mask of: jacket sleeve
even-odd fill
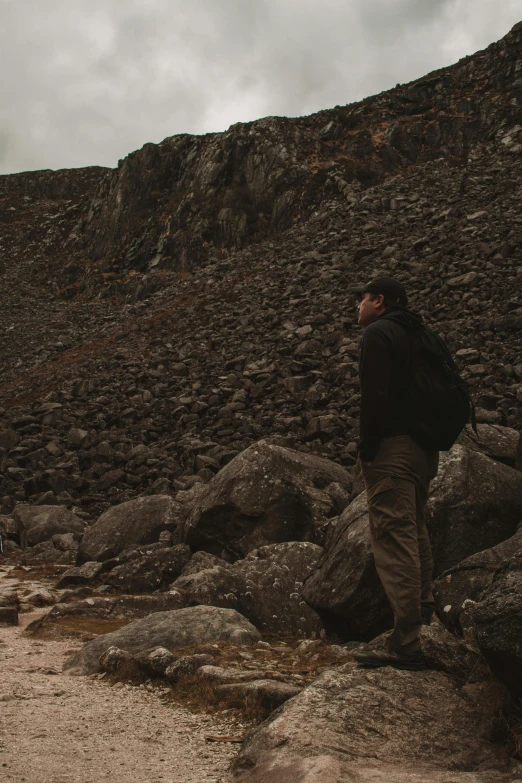
[[[367,461],[372,461],[376,455],[388,416],[389,393],[392,369],[391,337],[381,328],[368,327],[365,331],[362,342],[359,373],[360,373],[361,400],[360,419],[360,440],[358,444],[358,450],[362,460]]]

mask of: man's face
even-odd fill
[[[377,319],[381,315],[384,310],[384,299],[382,295],[378,295],[372,300],[371,298],[373,295],[369,293],[364,293],[358,307],[358,324],[363,327],[367,327]]]

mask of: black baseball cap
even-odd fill
[[[373,279],[364,285],[352,288],[351,291],[358,294],[371,293],[376,295],[381,294],[385,297],[385,300],[391,301],[405,305],[407,302],[407,293],[405,287],[397,280],[391,277],[385,276]]]

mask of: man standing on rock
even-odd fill
[[[390,665],[400,669],[419,670],[427,667],[420,646],[419,635],[421,624],[429,624],[434,608],[431,586],[433,563],[429,538],[424,519],[424,509],[427,501],[430,481],[437,474],[439,451],[421,446],[412,434],[417,430],[411,407],[407,406],[407,390],[415,370],[415,337],[424,331],[423,319],[407,309],[407,294],[403,285],[392,277],[381,277],[352,290],[361,296],[358,323],[364,328],[360,359],[360,375],[361,393],[359,458],[367,494],[371,536],[376,568],[394,614],[394,628],[387,641],[388,649],[357,652],[355,658],[361,665],[377,667]]]

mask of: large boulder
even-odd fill
[[[186,512],[186,508],[169,495],[154,495],[136,498],[109,509],[90,527],[86,531],[81,543],[78,554],[78,564],[88,561],[104,561],[116,556],[125,549],[143,544],[158,542],[160,534],[164,531],[170,531],[176,537],[179,526]]]
[[[86,523],[69,510],[62,506],[45,506],[17,505],[14,510],[13,515],[21,545],[25,549],[48,541],[59,534],[73,533],[78,540],[84,534]]]
[[[318,528],[338,512],[339,486],[347,492],[351,491],[351,476],[346,470],[329,460],[260,441],[244,451],[228,464],[212,479],[196,501],[192,512],[185,525],[186,539],[193,550],[205,550],[231,561],[241,558],[260,546],[287,541],[312,541]],[[329,485],[335,485],[328,494]]]
[[[306,581],[302,593],[307,603],[316,610],[330,632],[348,640],[370,640],[393,625],[393,615],[375,568],[370,535],[366,492],[362,492],[346,509],[329,532],[325,544],[325,551],[318,568]]]
[[[173,547],[166,547],[156,548],[112,569],[104,579],[105,583],[113,586],[127,593],[138,593],[151,592],[165,587],[181,574],[183,568],[189,562],[191,554],[189,546],[183,544],[179,544]]]
[[[486,739],[492,716],[504,695],[500,687],[490,683],[460,692],[453,678],[442,672],[404,672],[389,667],[374,671],[360,668],[351,663],[325,672],[303,691],[285,704],[254,732],[244,745],[233,765],[232,780],[236,783],[316,783],[341,783],[354,781],[382,783],[500,783],[505,780],[510,765],[507,751]]]
[[[320,633],[323,626],[317,613],[309,607],[303,599],[301,593],[304,580],[315,570],[322,553],[321,547],[307,542],[287,542],[260,547],[232,565],[220,565],[181,577],[172,585],[173,589],[179,590],[188,605],[205,604],[234,608],[246,617],[262,632],[292,636],[309,636]]]
[[[432,584],[438,614],[445,626],[455,634],[474,637],[474,608],[493,583],[497,572],[522,549],[522,527],[515,535],[495,546],[472,555],[445,572]]]
[[[476,552],[493,547],[513,535],[522,519],[522,473],[460,445],[455,445],[450,452],[442,453],[438,474],[432,482],[430,496],[426,510],[426,521],[432,545],[436,575],[440,574]]]
[[[473,614],[478,645],[496,676],[518,697],[522,697],[522,546],[516,555],[512,558],[496,573],[492,584],[478,604],[474,607]]]
[[[308,606],[301,594],[304,581],[315,571],[323,551],[321,547],[308,542],[290,542],[261,547],[253,551],[243,560],[237,562],[234,567],[245,585],[240,594],[237,609],[249,619],[261,632],[293,636],[309,636],[320,633],[323,626],[317,613]]]
[[[495,674],[517,696],[522,696],[522,555],[522,527],[515,535],[494,547],[471,556],[443,574],[434,584],[434,592],[439,617],[451,631],[460,634],[476,643]]]
[[[475,552],[495,545],[513,535],[522,516],[522,474],[481,454],[457,445],[441,458],[440,470],[433,482],[426,512],[426,518],[434,555],[434,574],[439,574]],[[318,569],[306,582],[303,592],[304,598],[319,614],[329,629],[347,639],[369,640],[394,624],[391,611],[375,569],[370,536],[366,495],[364,491],[350,504],[330,530],[325,541],[325,552]]]
[[[260,640],[260,633],[244,617],[234,610],[204,606],[197,606],[166,612],[157,612],[137,621],[133,622],[121,629],[98,637],[87,643],[81,650],[70,657],[64,664],[64,670],[71,674],[91,674],[99,671],[99,658],[109,647],[114,646],[134,654],[156,647],[165,647],[170,650],[219,642],[228,642],[240,645],[252,644]]]
[[[493,459],[514,468],[516,467],[517,449],[520,433],[515,429],[498,425],[483,423],[478,423],[476,433],[470,425],[466,425],[458,439],[457,443],[471,450],[480,452]]]

